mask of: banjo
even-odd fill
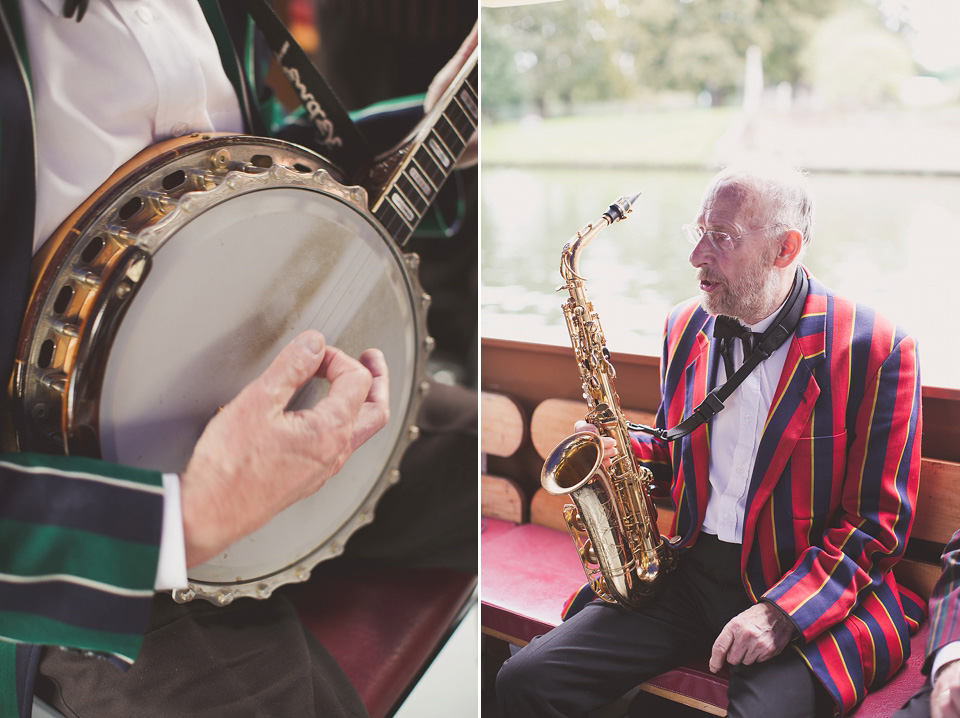
[[[265,526],[188,572],[189,589],[173,592],[178,602],[202,598],[223,606],[238,597],[266,598],[280,585],[306,580],[318,562],[341,554],[351,533],[372,520],[377,500],[399,477],[398,464],[407,445],[418,435],[414,419],[426,389],[423,370],[433,342],[426,330],[427,297],[417,278],[418,256],[401,251],[479,124],[476,49],[440,99],[407,139],[373,165],[366,188],[341,184],[342,173],[319,154],[282,140],[240,135],[196,134],[151,146],[124,165],[65,221],[34,258],[32,294],[18,345],[13,381],[14,423],[19,450],[92,456],[123,464],[180,473],[209,419],[268,365],[284,345],[306,328],[321,330],[329,342],[354,356],[370,346],[383,350],[390,372],[389,423],[358,449],[321,490],[284,510]],[[293,398],[290,409],[314,404],[325,394],[326,384],[314,378]]]

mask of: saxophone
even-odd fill
[[[649,494],[652,472],[638,466],[613,380],[615,375],[598,317],[584,291],[584,279],[578,274],[578,258],[584,247],[605,227],[626,217],[638,195],[618,199],[597,222],[586,225],[562,249],[561,274],[565,282],[557,291],[567,290],[570,295],[562,307],[581,376],[583,390],[590,409],[584,419],[598,428],[599,432],[578,432],[566,438],[546,458],[540,482],[548,494],[569,495],[575,504],[564,506],[564,517],[594,592],[602,599],[631,608],[640,608],[660,590],[662,576],[676,565],[676,551],[660,535],[656,522],[656,511]],[[617,452],[608,468],[603,466],[603,436],[613,437]]]

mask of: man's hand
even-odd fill
[[[749,665],[761,661],[767,660],[779,654],[791,639],[795,632],[793,624],[780,610],[768,603],[761,602],[752,606],[729,621],[723,629],[714,643],[709,664],[710,670],[715,673],[720,670],[724,663]]]
[[[436,103],[478,44],[478,24],[476,22],[471,31],[455,54],[435,76],[427,90],[424,102],[424,111],[428,112]],[[476,130],[468,141],[463,154],[457,163],[457,168],[464,168],[472,166],[478,162],[478,135]]]
[[[616,443],[614,437],[604,436],[602,438],[604,450],[603,466],[609,468],[612,462],[612,458],[616,455]],[[588,431],[594,433],[599,434],[598,428],[594,425],[584,420],[580,420],[575,423],[574,430],[576,432]]]
[[[931,718],[960,718],[960,661],[953,661],[942,667],[935,678],[930,696]]]
[[[367,350],[356,361],[327,343],[319,332],[306,331],[285,347],[269,367],[209,422],[180,480],[188,568],[207,560],[241,537],[261,527],[283,509],[316,491],[341,468],[353,451],[385,425],[389,416],[389,394],[386,362],[380,350]],[[313,407],[297,411],[284,410],[298,388],[315,376],[329,380],[328,394]]]

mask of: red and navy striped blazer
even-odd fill
[[[894,674],[909,656],[909,634],[915,631],[923,613],[908,609],[908,619],[891,568],[902,555],[912,523],[920,470],[921,394],[915,339],[869,309],[839,297],[811,277],[810,289],[760,441],[745,514],[741,570],[744,587],[752,599],[774,601],[794,622],[801,638],[793,644],[835,700],[841,716]],[[661,380],[662,402],[657,421],[660,427],[674,427],[700,403],[716,383],[719,349],[713,338],[713,319],[693,300],[674,309],[667,319]],[[669,485],[676,510],[672,532],[685,546],[694,543],[704,518],[709,490],[710,424],[667,446],[651,437],[640,438],[639,454],[662,486]]]

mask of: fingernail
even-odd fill
[[[305,348],[314,354],[318,354],[324,349],[324,341],[323,336],[315,332],[305,332],[296,338],[295,342],[299,345]]]

